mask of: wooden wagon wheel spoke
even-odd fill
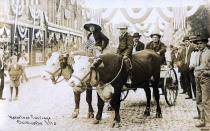
[[[175,104],[178,93],[178,89],[177,86],[178,82],[176,73],[174,69],[169,69],[168,72],[166,72],[164,80],[164,84],[165,96],[166,103],[170,106],[176,105]]]

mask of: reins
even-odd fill
[[[87,86],[87,82],[83,80],[85,80],[86,77],[87,79],[87,77],[90,73],[90,79],[87,80],[91,80],[92,70],[92,69],[81,79],[77,76],[76,75],[72,75],[72,77],[74,77],[82,83],[81,89],[82,88],[89,89]],[[106,85],[110,84],[116,80],[121,72],[124,64],[123,60],[124,60],[122,57],[121,66],[116,76],[109,82],[104,85]],[[94,90],[93,88],[92,90]],[[97,72],[96,73],[97,75]],[[83,85],[84,84],[86,85]]]

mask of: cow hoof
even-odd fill
[[[156,113],[156,118],[162,118],[162,113]]]
[[[94,113],[92,112],[88,112],[88,116],[86,117],[90,118],[94,118]]]
[[[121,126],[120,122],[114,121],[111,126],[113,129],[114,127],[117,128],[121,127]]]
[[[144,116],[150,116],[150,112],[149,111],[145,111],[144,114]]]
[[[93,122],[93,124],[99,124],[100,120],[95,119]]]
[[[79,111],[80,110],[76,109],[75,110],[72,115],[72,118],[77,118],[78,117]]]

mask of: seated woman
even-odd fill
[[[86,46],[88,51],[88,52],[93,53],[94,56],[99,56],[107,46],[109,42],[109,39],[100,31],[102,30],[100,26],[95,22],[93,21],[91,21],[89,22],[84,25],[84,29],[90,32],[87,37],[88,42],[87,40]]]

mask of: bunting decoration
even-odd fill
[[[129,15],[125,8],[121,8],[120,10],[124,17],[130,22],[134,24],[137,23],[141,23],[145,21],[151,13],[153,9],[154,8],[148,8],[146,11],[146,12],[142,17],[138,18],[134,18]]]
[[[24,0],[11,0],[11,6],[13,13],[18,15],[18,16],[22,15],[24,8]]]
[[[26,27],[22,26],[18,25],[20,26],[17,26],[18,30],[18,32],[21,38],[24,39],[26,37],[28,30]]]

